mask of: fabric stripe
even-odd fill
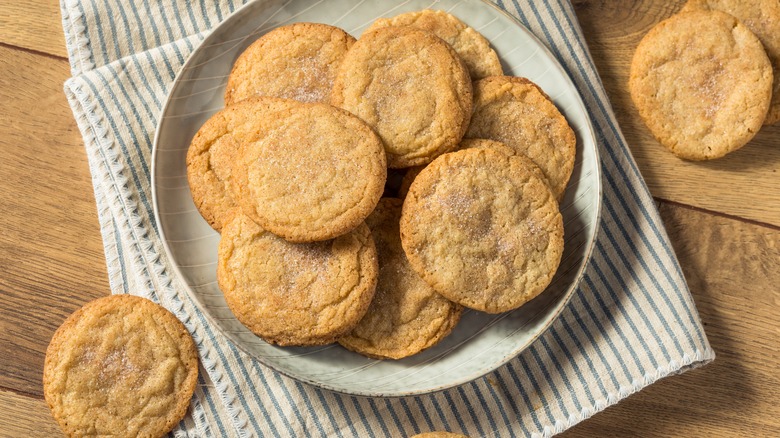
[[[491,410],[483,396],[483,391],[475,381],[471,381],[469,385],[471,389],[476,396],[479,402],[479,406],[483,412],[490,412]],[[491,416],[487,416],[488,423],[491,430],[497,430],[496,420]],[[480,431],[484,437],[485,436],[484,432]],[[479,430],[479,422],[477,422],[478,428]],[[471,403],[468,404],[471,406]]]
[[[624,334],[617,321],[614,314],[610,312],[610,307],[606,305],[602,297],[598,295],[594,295],[594,297],[601,308],[609,318],[612,326],[623,340],[623,343],[628,350],[633,360],[636,367],[640,370],[641,374],[646,374],[644,366],[638,355],[632,346],[632,344]],[[604,288],[610,295],[620,315],[634,334],[634,339],[640,343],[645,351],[649,348],[644,338],[637,328],[635,323],[629,315],[611,287],[608,286]],[[599,279],[606,285],[606,280],[602,272],[597,266],[595,260],[591,264]],[[584,280],[591,290],[596,290],[593,281],[590,277],[586,276]],[[658,365],[654,357],[651,354],[648,359],[652,362],[652,366],[656,369]],[[626,378],[632,379],[632,374],[625,368]],[[587,302],[584,302],[590,314],[592,309]],[[618,352],[614,350],[615,357],[620,357]],[[648,325],[647,330],[651,332],[652,328]]]
[[[366,429],[370,433],[372,437],[375,436],[374,428],[371,425],[368,420],[368,418],[360,405],[357,397],[348,397],[351,401],[357,412],[360,412],[359,416],[363,425]],[[386,433],[382,436],[387,436]]]
[[[528,403],[523,390],[514,380],[514,378],[509,371],[510,365],[504,367],[496,373],[498,383],[503,395],[506,399],[506,404],[511,408],[514,415],[514,420],[511,424],[517,424],[525,436],[530,435],[530,431],[527,425],[527,421],[524,421],[525,418],[521,411],[518,397],[522,397],[527,406]],[[508,379],[512,379],[512,387],[508,383]],[[538,420],[535,422],[538,428]]]
[[[417,434],[421,433],[420,429],[414,416],[411,411],[408,403],[406,398],[401,398],[399,401],[408,420],[409,420],[408,424],[413,428],[412,433]],[[426,422],[430,425],[430,419],[426,417]]]
[[[493,383],[489,381],[485,386],[495,403],[497,407],[497,411],[501,416],[503,423],[498,425],[493,428],[492,433],[494,435],[501,436],[502,427],[500,426],[512,425],[513,421],[509,419],[505,407],[506,403],[502,402],[498,395],[493,387]],[[516,436],[511,426],[507,430],[512,437]],[[500,378],[496,375],[496,379]],[[519,420],[519,417],[516,419]]]
[[[569,324],[566,320],[569,314],[565,312],[559,320],[565,332],[577,348],[579,352],[585,360],[591,373],[591,377],[587,378],[583,376],[578,371],[578,377],[584,385],[584,388],[588,388],[588,385],[584,383],[592,380],[596,382],[599,387],[600,394],[607,394],[608,392],[594,365],[593,361],[582,343]],[[606,361],[598,346],[591,340],[591,344],[602,362],[606,366]],[[619,389],[619,384],[613,373],[609,370],[608,374],[614,386],[615,390]],[[555,339],[560,345],[564,345],[564,341],[560,339],[556,332]],[[594,398],[588,389],[589,397],[593,404]],[[577,357],[567,352],[565,352],[569,358]],[[587,331],[587,327],[582,326],[583,332]],[[570,361],[573,365],[577,363],[573,361]],[[590,337],[589,332],[586,336]]]

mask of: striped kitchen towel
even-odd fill
[[[184,322],[198,344],[202,367],[201,377],[188,415],[174,431],[174,436],[361,436],[406,436],[433,430],[447,430],[471,436],[550,436],[574,425],[661,378],[705,364],[714,358],[684,279],[653,202],[617,124],[569,0],[507,0],[496,4],[518,19],[548,47],[575,83],[591,116],[602,161],[603,179],[603,208],[594,254],[580,285],[558,320],[529,348],[501,368],[468,384],[428,395],[390,399],[347,396],[315,388],[280,375],[242,353],[212,326],[180,285],[165,254],[153,215],[150,179],[152,141],[158,119],[173,80],[187,58],[213,27],[242,5],[242,0],[147,0],[128,2],[120,0],[61,0],[61,11],[73,77],[67,81],[64,88],[84,139],[90,165],[112,292],[144,295],[166,306]]]

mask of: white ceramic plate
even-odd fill
[[[376,0],[332,0],[325,2],[266,0],[247,4],[218,26],[192,54],[175,81],[163,111],[155,138],[152,175],[153,202],[161,236],[174,270],[188,287],[188,292],[215,327],[240,348],[266,365],[288,376],[319,387],[350,394],[373,396],[402,396],[428,393],[461,384],[484,375],[515,357],[540,335],[558,315],[575,289],[591,254],[599,218],[601,194],[599,161],[590,120],[577,90],[560,65],[540,42],[516,20],[491,4],[476,0],[413,0],[398,4]],[[224,87],[233,62],[246,47],[263,34],[276,27],[298,21],[323,22],[341,27],[356,37],[376,18],[430,7],[449,11],[485,36],[500,56],[506,74],[526,77],[539,84],[564,114],[577,135],[577,156],[573,176],[561,205],[565,226],[565,248],[561,265],[549,288],[536,299],[516,311],[498,315],[467,311],[452,334],[438,345],[415,356],[397,361],[380,361],[366,358],[335,345],[313,348],[282,348],[267,344],[238,322],[227,307],[216,281],[216,262],[219,237],[200,216],[192,202],[186,177],[185,158],[189,142],[201,125],[214,113],[222,108]]]

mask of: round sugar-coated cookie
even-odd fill
[[[183,324],[169,311],[149,300],[131,295],[113,295],[89,302],[66,319],[53,336],[46,352],[43,377],[43,388],[46,401],[54,417],[67,436],[163,437],[186,415],[198,378],[198,357],[194,342]]]
[[[253,118],[265,107],[253,98],[228,107],[216,113],[204,123],[193,138],[188,149],[186,160],[188,182],[194,203],[201,215],[215,230],[219,231],[238,205],[234,197],[232,170],[238,156],[238,151],[242,133],[252,132],[248,129],[239,129],[240,125],[253,122]]]
[[[535,175],[546,182],[546,178],[539,167],[534,164],[529,158],[506,145],[498,141],[483,139],[463,139],[458,146],[457,150],[472,148],[479,149],[492,149],[506,155],[519,157],[519,159],[527,161],[529,165],[529,169],[533,171]],[[399,188],[399,197],[404,199],[414,179],[422,170],[426,166],[416,166],[408,169],[407,173],[404,175]]]
[[[228,79],[224,98],[226,106],[252,96],[268,96],[293,99],[305,102],[327,102],[337,70],[347,52],[356,40],[340,28],[324,24],[300,22],[277,28],[265,34],[246,49],[235,62]]]
[[[426,10],[408,12],[393,17],[377,19],[365,32],[369,32],[380,28],[392,26],[409,26],[429,32],[440,38],[450,45],[460,57],[468,69],[471,79],[475,80],[490,76],[504,75],[499,58],[485,37],[453,15],[441,10],[424,9]]]
[[[427,166],[413,182],[404,202],[400,224],[402,245],[412,267],[429,284],[448,299],[470,308],[490,313],[499,313],[517,308],[538,295],[548,286],[560,262],[563,249],[563,225],[557,202],[548,186],[529,169],[526,161],[488,149],[466,149],[443,155]]]
[[[772,88],[772,67],[760,41],[747,27],[731,15],[718,11],[693,11],[678,14],[657,24],[643,37],[634,54],[630,69],[629,88],[632,99],[641,117],[656,139],[678,157],[691,160],[705,160],[719,158],[745,145],[763,125],[770,104]]]
[[[450,333],[460,319],[462,307],[441,296],[432,288],[411,268],[401,245],[399,225],[403,200],[395,198],[383,198],[366,221],[376,244],[379,263],[379,277],[375,296],[365,316],[352,331],[338,340],[342,346],[369,357],[383,359],[398,359],[413,355],[436,344]]]
[[[363,223],[353,231],[329,241],[310,243],[290,243],[263,229],[243,214],[237,214],[224,228],[218,248],[217,280],[229,307],[238,320],[254,333],[270,343],[286,346],[308,346],[332,343],[340,336],[352,330],[364,315],[374,295],[378,273],[376,249],[369,228]]]
[[[466,137],[499,141],[531,159],[541,170],[550,186],[556,199],[560,199],[563,195],[573,170],[576,151],[576,136],[564,117],[549,98],[537,85],[525,78],[504,76],[493,76],[474,82],[474,113]]]
[[[347,233],[362,223],[375,207],[383,192],[387,171],[384,149],[381,141],[371,128],[354,115],[330,105],[260,97],[263,108],[255,113],[253,123],[242,127],[236,135],[243,139],[240,145],[238,165],[234,165],[234,184],[240,209],[263,228],[292,242],[305,242],[327,240]],[[251,127],[251,132],[242,132]]]
[[[761,42],[772,65],[773,73],[772,100],[764,124],[768,125],[777,123],[780,119],[780,1],[776,0],[689,0],[682,9],[683,12],[698,10],[719,10],[732,15],[741,21]]]
[[[453,150],[464,134],[469,122],[472,106],[471,80],[467,71],[454,50],[442,40],[427,32],[408,27],[387,27],[363,34],[346,55],[334,83],[331,103],[356,115],[369,124],[384,141],[389,168],[402,168],[425,164],[440,154]]]

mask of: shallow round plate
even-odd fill
[[[152,181],[154,208],[162,239],[174,271],[182,278],[194,300],[213,325],[238,347],[264,364],[288,376],[319,387],[349,394],[373,396],[402,396],[428,393],[468,382],[495,369],[520,353],[544,331],[560,313],[578,284],[591,253],[599,217],[601,194],[599,163],[593,131],[585,108],[577,90],[560,65],[537,39],[517,21],[491,4],[476,0],[407,1],[397,6],[380,1],[341,0],[313,3],[302,0],[281,1],[272,0],[249,3],[218,26],[192,54],[176,79],[162,113],[154,143]],[[219,237],[200,216],[192,202],[186,176],[185,158],[189,142],[202,124],[214,113],[223,107],[223,90],[234,60],[253,41],[273,28],[298,21],[323,22],[341,27],[356,37],[377,18],[430,7],[449,11],[485,36],[500,56],[506,74],[526,77],[540,85],[564,114],[577,135],[577,157],[573,175],[561,205],[565,226],[565,247],[561,265],[551,284],[543,294],[518,310],[496,316],[467,310],[452,334],[435,347],[403,360],[373,360],[348,351],[337,345],[312,348],[283,348],[269,345],[246,329],[230,312],[216,283],[216,262]]]

